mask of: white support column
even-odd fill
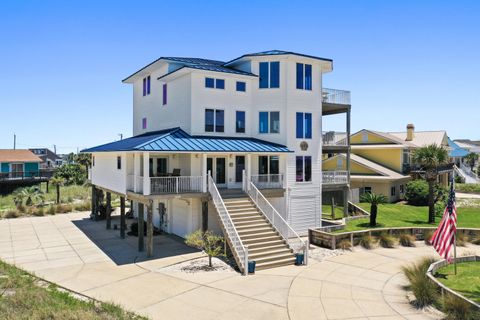
[[[134,173],[133,182],[134,188],[134,192],[138,192],[139,191],[139,187],[137,185],[138,178],[140,175],[140,157],[138,153],[134,153],[133,156]]]
[[[207,191],[207,155],[205,152],[203,155],[202,153],[201,166],[202,185],[202,192],[206,193]]]
[[[150,156],[149,152],[144,152],[143,155],[143,170],[144,168],[143,177],[143,194],[146,195],[150,195],[150,177],[149,175],[150,171],[149,162]]]
[[[251,181],[251,172],[252,174],[251,165],[251,154],[247,154],[246,157],[246,167],[245,165],[246,171],[246,175],[247,179],[246,186],[248,190],[250,188],[250,184],[247,182]]]

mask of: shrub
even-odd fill
[[[81,185],[86,181],[87,175],[85,167],[78,164],[66,164],[56,169],[55,173],[55,177],[61,178],[65,181],[65,185],[73,185],[71,184]]]
[[[457,232],[456,238],[456,242],[457,246],[466,246],[466,244],[469,240],[469,237],[463,233],[459,232]]]
[[[346,239],[342,239],[344,240],[341,240],[339,244],[339,248],[343,250],[351,250],[352,246],[351,241]]]
[[[471,193],[475,193],[480,194],[480,184],[473,183],[471,184],[455,184],[455,187],[456,191],[460,192]]]
[[[418,180],[414,180],[407,183],[405,193],[405,198],[410,205],[420,206],[424,206],[428,205],[428,184],[425,180],[419,179]],[[435,201],[443,201],[448,193],[444,187],[439,185],[435,185],[434,193],[434,197]]]
[[[480,245],[480,237],[476,238],[471,239],[470,243],[471,241],[471,243],[476,245]]]
[[[364,235],[360,240],[359,244],[366,249],[371,249],[373,246],[374,241],[373,237],[372,237],[368,235]]]
[[[472,305],[463,299],[451,294],[445,294],[443,300],[443,310],[446,315],[445,319],[452,320],[472,320],[479,319],[480,315],[474,308]]]
[[[44,211],[43,207],[36,208],[34,207],[29,209],[29,214],[35,216],[44,216]]]
[[[56,206],[50,205],[47,211],[47,213],[51,215],[55,215],[56,208],[54,207]]]
[[[431,258],[424,258],[416,263],[410,266],[404,266],[402,270],[404,274],[407,278],[410,284],[410,288],[412,291],[416,299],[415,304],[419,307],[424,307],[430,305],[435,302],[437,295],[437,289],[435,284],[427,277],[426,273],[429,267],[435,260]]]
[[[91,210],[91,203],[87,201],[82,201],[84,202],[81,202],[74,204],[74,209],[78,211],[87,211]]]
[[[68,204],[59,204],[55,206],[55,212],[58,213],[67,213],[72,211],[73,209],[72,205]]]
[[[431,238],[433,237],[434,231],[432,230],[425,230],[424,233],[424,243],[429,246],[433,245],[431,243]]]
[[[17,208],[18,212],[23,213],[27,212],[26,211],[26,210],[25,206],[21,205],[17,206]]]
[[[8,210],[3,213],[3,218],[16,218],[21,216],[21,213],[17,210]]]
[[[382,233],[379,237],[379,243],[382,247],[387,248],[393,248],[395,245],[395,238],[392,236],[386,233]]]
[[[399,242],[402,246],[407,247],[415,247],[415,243],[416,239],[415,236],[408,234],[401,234],[399,237]]]

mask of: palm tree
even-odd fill
[[[23,205],[23,202],[25,198],[23,192],[22,194],[23,189],[20,188],[15,190],[12,195],[13,196],[13,200],[17,208]]]
[[[60,177],[57,176],[56,178],[54,175],[54,177],[50,179],[50,183],[54,186],[56,187],[56,203],[59,204],[60,202],[60,187],[64,185],[64,179]]]
[[[44,199],[43,192],[36,187],[34,185],[33,187],[23,188],[21,191],[22,195],[25,200],[25,204],[28,206],[32,206],[33,204],[37,202],[42,202],[43,204]]]
[[[470,167],[472,172],[473,172],[474,167],[476,162],[478,159],[478,154],[471,152],[465,158],[467,162]]]
[[[88,171],[88,169],[91,165],[92,161],[92,157],[90,153],[80,153],[75,156],[75,162],[79,164],[84,166],[86,170],[87,173]]]
[[[429,210],[428,223],[435,223],[435,210],[434,187],[437,181],[438,177],[438,168],[448,162],[448,151],[444,148],[435,144],[432,144],[427,146],[419,148],[414,151],[412,156],[413,162],[421,166],[425,173],[425,179],[427,182],[429,187],[428,202]]]
[[[376,194],[371,192],[367,192],[362,195],[361,200],[362,202],[366,202],[370,204],[371,205],[370,212],[370,227],[376,227],[376,222],[378,207],[378,205],[383,204],[387,202],[387,198],[385,195],[381,194]]]

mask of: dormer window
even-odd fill
[[[308,64],[297,63],[296,66],[296,88],[302,90],[312,90],[312,65]]]
[[[150,76],[146,76],[148,77],[143,78],[143,96],[145,96],[150,95],[150,91],[151,85]]]
[[[259,73],[260,77],[259,82],[259,88],[263,89],[264,88],[279,88],[280,72],[280,62],[259,62]]]

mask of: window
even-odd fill
[[[306,90],[312,90],[312,66],[309,64],[296,63],[296,87],[297,89]]]
[[[258,156],[258,172],[260,176],[259,179],[260,182],[268,182],[266,181],[275,182],[279,182],[279,156]],[[274,175],[269,177],[266,175]]]
[[[300,139],[311,139],[312,137],[312,114],[310,113],[305,113],[297,112],[296,115],[296,137]]]
[[[121,156],[117,156],[117,169],[120,170],[121,168]]]
[[[225,89],[225,80],[223,79],[218,79],[207,77],[205,79],[205,86],[206,88],[210,88]]]
[[[143,78],[143,96],[150,95],[150,76],[146,76],[148,77]]]
[[[259,112],[259,133],[279,133],[280,131],[280,119],[279,112],[277,111],[274,111],[270,112]]]
[[[368,186],[361,188],[362,194],[368,193],[372,193],[372,187]]]
[[[364,143],[368,142],[368,133],[365,131],[363,131],[362,134],[362,142]]]
[[[237,134],[238,133],[245,133],[245,111],[236,111],[236,120],[235,125]]]
[[[205,78],[205,87],[208,88],[214,88],[214,86],[215,80],[212,78],[207,78],[209,77]]]
[[[410,153],[408,149],[404,149],[406,150],[403,150],[403,164],[410,164]]]
[[[312,177],[312,163],[311,156],[297,156],[296,159],[296,181],[299,182],[310,182]]]
[[[404,186],[402,183],[399,188],[400,189],[400,193],[403,194],[404,192]]]
[[[95,166],[95,156],[92,156],[92,166]]]
[[[205,112],[205,131],[208,132],[224,132],[224,110],[206,109]]]
[[[219,89],[224,89],[225,87],[225,80],[223,79],[216,79],[216,88]]]
[[[342,159],[339,155],[337,158],[337,168],[338,170],[342,170],[343,168],[343,157]]]
[[[147,118],[143,118],[142,121],[142,129],[146,129],[147,127]]]
[[[395,196],[396,194],[396,188],[397,187],[393,186],[391,188],[391,196]]]
[[[162,90],[163,96],[162,100],[162,104],[165,105],[167,104],[167,84],[163,84]]]
[[[245,82],[237,81],[236,84],[236,91],[243,92],[247,91],[246,90],[246,84]]]
[[[280,76],[280,62],[259,62],[259,72],[260,76],[259,83],[259,88],[279,88]]]

